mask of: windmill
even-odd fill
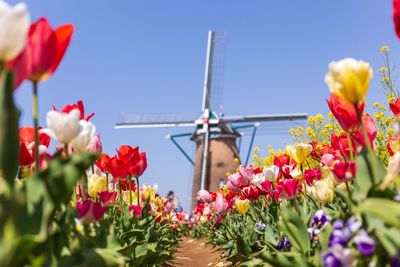
[[[222,112],[217,112],[218,106],[222,91],[224,64],[226,34],[209,31],[207,48],[201,117],[174,115],[148,115],[122,114],[121,119],[114,127],[119,128],[144,128],[185,127],[195,127],[194,132],[167,136],[176,146],[194,167],[194,172],[192,190],[192,209],[196,203],[195,196],[200,189],[205,189],[211,191],[217,191],[220,185],[224,183],[227,172],[234,172],[239,164],[239,152],[243,130],[252,128],[251,139],[245,162],[247,165],[256,133],[261,124],[268,130],[274,129],[279,132],[289,124],[300,123],[307,119],[307,114],[303,113],[287,114],[275,114],[228,116],[224,116]],[[196,144],[195,160],[180,146],[176,139],[189,136]]]

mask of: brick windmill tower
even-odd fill
[[[166,136],[171,140],[194,167],[192,190],[192,209],[196,204],[196,194],[201,189],[212,191],[217,191],[221,185],[225,183],[226,173],[235,171],[239,164],[239,149],[237,143],[239,139],[239,148],[242,134],[239,129],[252,128],[251,139],[245,162],[247,165],[257,128],[262,124],[267,124],[279,129],[286,123],[301,122],[307,119],[307,114],[302,113],[294,114],[275,114],[228,116],[224,116],[221,112],[217,112],[220,97],[223,85],[223,78],[226,34],[209,31],[208,38],[202,106],[202,113],[200,117],[176,115],[142,115],[122,113],[122,119],[114,127],[119,128],[153,128],[176,127],[195,127],[194,132]],[[190,137],[196,144],[195,160],[179,145],[176,139],[181,137]]]

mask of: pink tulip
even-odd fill
[[[217,213],[222,213],[228,210],[229,204],[228,202],[222,193],[218,193],[215,202],[215,209]]]
[[[92,152],[102,152],[102,144],[100,138],[100,133],[96,133],[96,134],[92,139],[89,145],[89,146],[88,150]]]
[[[203,189],[203,190],[198,191],[196,199],[201,202],[207,203],[212,202],[212,196],[208,191]]]
[[[132,212],[133,212],[133,213],[137,219],[138,218],[141,216],[142,211],[142,207],[139,205],[132,205],[129,207],[129,211]]]
[[[99,192],[98,194],[102,203],[106,206],[110,206],[116,203],[116,199],[118,194],[117,191],[106,191],[102,192]]]
[[[246,182],[250,182],[252,179],[253,174],[254,170],[252,166],[244,166],[240,165],[238,169],[239,174],[242,176],[245,181]]]
[[[94,202],[91,200],[86,200],[82,202],[77,202],[77,210],[80,217],[82,221],[86,223],[95,222],[99,220],[103,215],[105,212],[107,208],[102,206],[99,202]]]

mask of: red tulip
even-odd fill
[[[20,142],[22,142],[29,146],[31,146],[35,141],[35,139],[34,128],[29,126],[27,127],[23,127],[19,129],[19,134]],[[45,133],[39,131],[39,139],[39,144],[48,147],[50,143],[50,136],[49,136]],[[39,129],[40,131],[41,127],[39,127]]]
[[[28,42],[24,50],[11,62],[7,65],[12,69],[13,69],[16,77],[16,84],[18,84],[26,78],[34,82],[45,81],[54,73],[61,61],[69,45],[73,32],[73,25],[69,24],[63,25],[54,30],[51,27],[46,18],[41,18],[36,22],[31,24],[28,35]]]
[[[343,182],[353,180],[356,174],[356,163],[354,162],[339,162],[334,165],[333,170],[332,170],[334,174],[336,179],[340,182]]]
[[[351,104],[342,100],[341,98],[334,94],[331,94],[329,100],[326,100],[328,105],[334,116],[337,120],[344,131],[351,133],[355,131],[359,128],[359,123],[355,107]],[[360,102],[357,106],[361,115],[363,112],[364,106],[364,102]]]
[[[126,179],[128,176],[128,167],[124,161],[115,156],[110,159],[109,167],[108,167],[114,179]]]
[[[374,140],[376,137],[377,133],[377,129],[374,121],[370,115],[369,114],[365,114],[362,118],[362,122],[367,134],[371,147],[374,148]],[[360,129],[356,131],[352,137],[352,138],[357,144],[363,148],[367,145],[366,144],[364,136],[361,131],[361,129]]]
[[[142,211],[142,207],[139,205],[132,205],[129,207],[129,211],[133,213],[137,219],[138,218],[141,216]]]
[[[273,186],[272,182],[267,180],[267,181],[262,182],[258,187],[257,185],[257,188],[259,195],[266,195],[270,193],[273,187]]]
[[[400,98],[397,98],[395,102],[393,102],[389,103],[390,110],[392,111],[395,116],[397,116],[400,112]]]
[[[30,150],[29,150],[24,142],[20,142],[20,149],[19,153],[20,159],[20,166],[28,166],[32,165],[34,161],[34,157]]]
[[[386,145],[389,153],[392,157],[396,152],[400,151],[400,137],[396,137],[392,138],[388,138],[387,140],[387,144]]]
[[[286,179],[282,181],[279,181],[276,186],[277,192],[277,197],[280,198],[291,199],[296,197],[297,196],[297,192],[300,188],[301,190],[301,184],[300,184],[298,179]]]
[[[142,175],[147,168],[147,160],[146,153],[144,152],[140,154],[136,154],[133,159],[129,168],[129,172],[132,176],[137,177],[143,176]]]
[[[103,215],[105,212],[107,208],[102,206],[99,202],[94,202],[91,200],[86,200],[82,202],[77,202],[77,210],[79,215],[83,222],[87,223],[94,222],[98,221]]]
[[[69,113],[73,110],[76,109],[80,111],[80,119],[83,120],[89,121],[94,115],[94,113],[91,113],[85,117],[85,111],[84,106],[82,100],[78,100],[76,104],[68,104],[62,108],[61,112],[64,113]],[[53,104],[53,110],[57,111],[56,107]]]
[[[313,148],[311,153],[310,155],[314,158],[318,160],[320,160],[322,157],[323,156],[327,154],[334,154],[335,150],[329,145],[324,143],[312,142],[310,142]]]
[[[259,194],[259,190],[254,186],[247,186],[249,187],[244,187],[241,191],[243,196],[248,199],[251,200],[258,198]]]
[[[95,163],[98,168],[103,172],[106,173],[110,173],[110,165],[109,165],[111,160],[109,156],[105,153],[102,153],[100,157],[99,157]]]
[[[315,179],[316,180],[320,180],[322,176],[322,173],[320,169],[319,168],[315,168],[317,169],[309,170],[304,171],[304,179],[308,185],[312,185]]]
[[[127,145],[121,145],[117,151],[117,154],[119,158],[128,163],[129,163],[134,156],[134,155],[139,153],[139,149],[138,147],[132,148],[131,146]]]
[[[120,183],[121,189],[124,191],[129,190],[136,191],[136,185],[135,181],[131,181],[130,186],[129,183],[127,180],[122,180]]]
[[[118,194],[117,191],[102,191],[104,192],[99,192],[98,194],[100,198],[100,201],[106,206],[110,206],[116,203],[116,199]]]
[[[350,159],[350,148],[348,140],[347,135],[344,131],[340,136],[333,134],[331,136],[331,143],[333,148],[340,153],[341,156],[347,159]],[[352,146],[353,157],[354,156],[355,156],[361,151],[362,147],[357,144],[354,140],[354,138],[350,138],[350,142]]]
[[[400,0],[393,0],[393,20],[395,28],[395,32],[396,32],[398,38],[400,38]]]

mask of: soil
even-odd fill
[[[227,266],[221,256],[221,252],[218,248],[214,248],[210,245],[205,244],[206,240],[202,239],[198,239],[187,237],[183,237],[180,245],[175,255],[175,259],[167,263],[167,266],[183,266],[198,267],[219,266],[217,267]]]

